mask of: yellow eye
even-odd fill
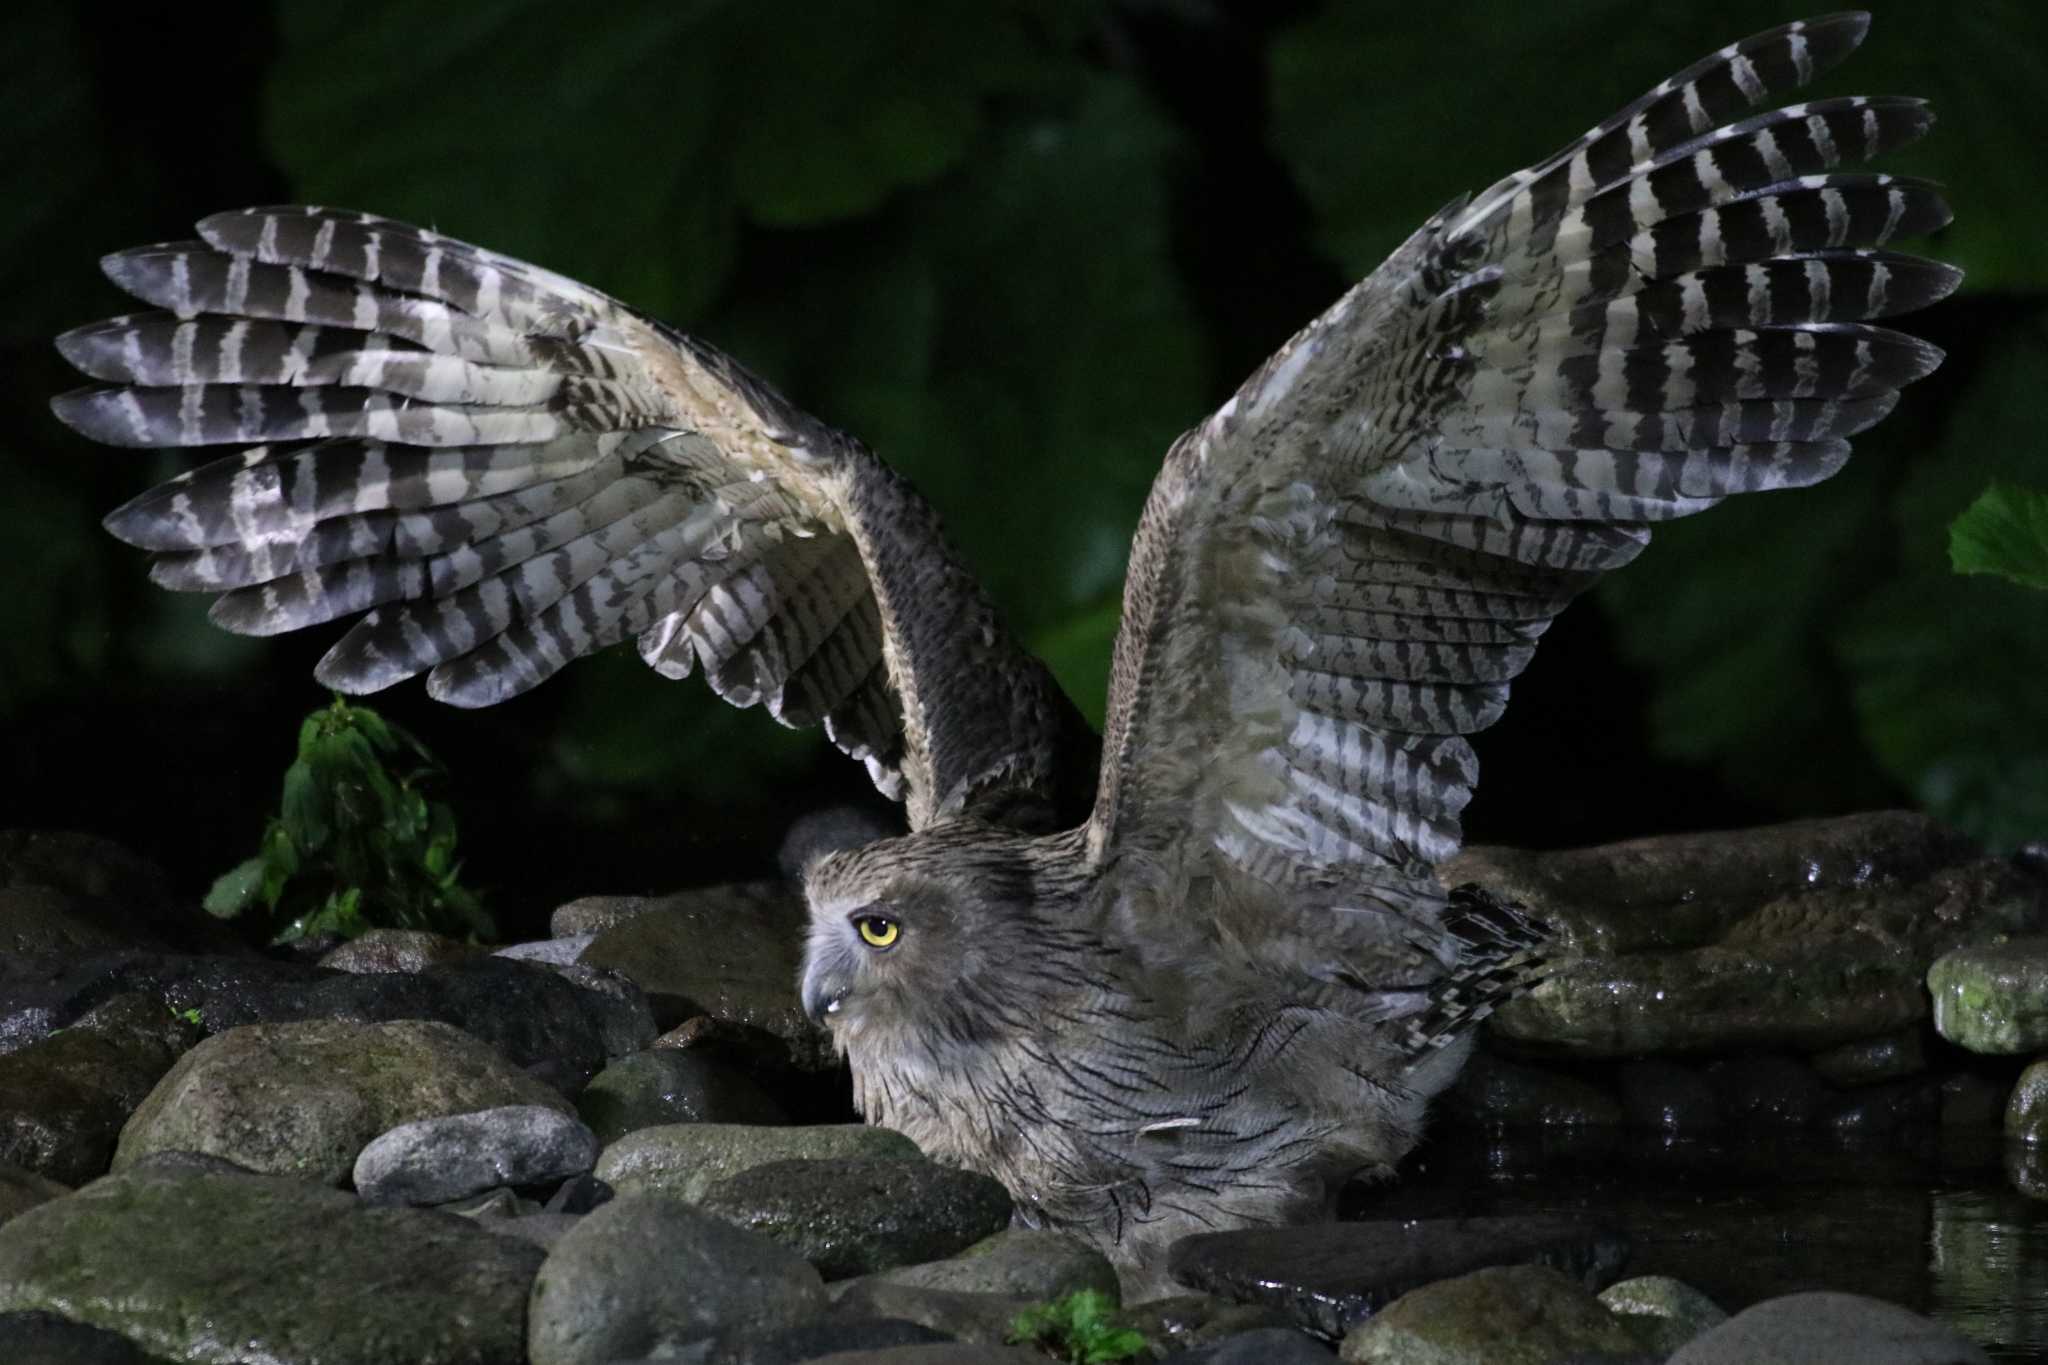
[[[870,915],[857,918],[855,924],[862,940],[871,947],[882,949],[892,946],[900,936],[900,925],[892,919],[881,916]]]

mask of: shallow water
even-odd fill
[[[1450,1137],[1433,1144],[1397,1185],[1352,1192],[1345,1215],[1361,1218],[1542,1213],[1572,1213],[1627,1233],[1633,1247],[1625,1274],[1668,1274],[1694,1285],[1731,1312],[1764,1298],[1800,1290],[1835,1289],[1872,1295],[1927,1313],[1982,1344],[1997,1361],[2048,1361],[2048,1153],[2006,1143],[1999,1134],[1927,1131],[1851,1141],[1802,1133],[1661,1139],[1611,1128],[1493,1138]]]

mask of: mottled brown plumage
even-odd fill
[[[1442,211],[1169,450],[1135,537],[1101,750],[1042,665],[1022,651],[948,547],[927,504],[862,446],[805,415],[721,353],[558,275],[383,219],[316,209],[245,210],[201,222],[200,239],[110,256],[115,282],[162,310],[78,329],[58,344],[101,385],[56,400],[58,414],[91,437],[127,445],[259,444],[137,498],[107,524],[154,554],[160,583],[222,592],[214,617],[230,629],[266,634],[367,611],[320,664],[324,682],[365,692],[425,670],[434,696],[480,706],[533,686],[572,658],[628,637],[668,676],[701,668],[722,697],[826,732],[908,808],[911,835],[820,860],[807,877],[813,917],[803,995],[848,1053],[864,1113],[1008,1184],[1027,1217],[1090,1236],[1147,1281],[1181,1232],[1308,1217],[1352,1174],[1388,1171],[1417,1138],[1426,1102],[1454,1073],[1472,1022],[1539,972],[1536,928],[1509,908],[1437,885],[1477,772],[1466,736],[1492,723],[1553,614],[1646,543],[1649,526],[1736,493],[1818,482],[1939,353],[1868,320],[1926,305],[1954,288],[1957,272],[1882,248],[1948,220],[1932,186],[1840,168],[1920,135],[1931,120],[1916,100],[1837,98],[1744,117],[1848,54],[1866,20],[1841,14],[1760,35],[1699,62],[1550,158]]]

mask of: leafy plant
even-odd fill
[[[439,764],[414,736],[376,713],[336,697],[332,705],[309,715],[300,728],[297,757],[284,776],[280,813],[269,821],[258,853],[216,880],[204,903],[210,914],[230,919],[260,907],[270,916],[274,942],[332,930],[354,937],[374,925],[427,929],[489,938],[494,926],[475,894],[458,883],[455,819],[446,804],[426,797],[423,788],[442,772]]]
[[[1080,1290],[1021,1312],[1013,1320],[1006,1338],[1010,1343],[1031,1345],[1073,1365],[1104,1365],[1145,1355],[1149,1344],[1140,1332],[1115,1325],[1116,1303],[1100,1290]]]
[[[2024,586],[2048,590],[2048,494],[1996,480],[1950,526],[1949,554],[1952,567],[1961,574],[1996,574]]]

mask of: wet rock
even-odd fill
[[[643,991],[620,972],[579,963],[554,967],[555,973],[580,991],[578,1002],[598,1028],[598,1039],[603,1056],[612,1061],[652,1046],[659,1033],[650,1002]]]
[[[150,911],[172,900],[168,877],[156,864],[113,841],[92,834],[64,831],[11,829],[0,832],[0,887],[34,886],[59,890],[78,897]]]
[[[723,1331],[752,1334],[792,1327],[820,1316],[828,1304],[818,1272],[791,1251],[675,1200],[655,1195],[626,1195],[585,1216],[555,1244],[534,1284],[527,1316],[527,1347],[532,1365],[590,1365],[658,1353],[673,1354],[678,1347]]]
[[[1554,1071],[1478,1053],[1469,1060],[1451,1089],[1438,1101],[1445,1113],[1482,1126],[1502,1128],[1616,1125],[1622,1121],[1622,1107],[1616,1097],[1595,1083]]]
[[[1819,1121],[1832,1131],[1845,1136],[1867,1137],[1892,1133],[1900,1129],[1932,1125],[1939,1116],[1940,1092],[1938,1083],[1927,1077],[1907,1081],[1863,1087],[1839,1096],[1821,1113]]]
[[[479,1220],[479,1225],[496,1234],[515,1238],[546,1251],[551,1251],[564,1235],[582,1221],[583,1216],[542,1211],[514,1218]]]
[[[828,1321],[886,1318],[911,1322],[959,1341],[987,1346],[1004,1345],[1015,1318],[1036,1301],[1021,1295],[979,1293],[892,1283],[879,1276],[867,1276],[849,1282],[840,1290]]]
[[[1081,1290],[1096,1290],[1116,1299],[1120,1292],[1118,1276],[1108,1259],[1093,1248],[1055,1231],[1010,1227],[982,1240],[951,1257],[879,1272],[876,1277],[889,1283],[961,1292],[1010,1295],[1047,1301]]]
[[[320,955],[317,964],[321,968],[355,974],[406,973],[422,971],[433,965],[469,959],[484,951],[479,947],[442,934],[421,930],[377,927]]]
[[[1684,1282],[1669,1276],[1640,1276],[1615,1283],[1599,1293],[1598,1300],[1628,1327],[1644,1348],[1663,1357],[1729,1317],[1708,1297]]]
[[[1873,1038],[1844,1043],[1816,1054],[1811,1059],[1814,1069],[1829,1083],[1845,1088],[1903,1079],[1926,1071],[1928,1059],[1924,1033],[1918,1027]]]
[[[1546,1266],[1495,1266],[1410,1291],[1346,1334],[1339,1354],[1342,1361],[1389,1365],[1408,1365],[1423,1359],[1434,1365],[1558,1365],[1563,1361],[1640,1360],[1644,1354],[1634,1335],[1578,1281]]]
[[[2006,1178],[2012,1188],[2031,1199],[2048,1202],[2048,1143],[2015,1141],[2003,1143],[2002,1164]]]
[[[1616,1074],[1624,1117],[1630,1127],[1665,1132],[1687,1131],[1696,1132],[1720,1126],[1721,1119],[1714,1087],[1704,1075],[1687,1067],[1665,1062],[1648,1061],[1623,1064]]]
[[[700,1356],[694,1348],[691,1357],[698,1365],[794,1365],[828,1356],[837,1361],[846,1353],[887,1353],[886,1360],[903,1359],[894,1353],[897,1349],[952,1341],[946,1334],[914,1322],[889,1318],[844,1318],[836,1317],[764,1333],[724,1332],[702,1344]]]
[[[1533,1048],[1611,1057],[1785,1046],[1814,1050],[1909,1027],[1928,1013],[1920,981],[1935,958],[1963,944],[2003,933],[2037,931],[2044,924],[2041,888],[2005,861],[1977,858],[1964,841],[1919,816],[1892,813],[1724,834],[1686,836],[1550,854],[1470,849],[1441,872],[1447,882],[1474,880],[1524,901],[1555,924],[1584,958],[1496,1015],[1490,1025],[1497,1035]]]
[[[224,1156],[252,1169],[336,1185],[349,1181],[357,1155],[372,1138],[404,1122],[513,1104],[540,1105],[568,1112],[566,1100],[516,1068],[495,1050],[448,1024],[417,1020],[378,1024],[318,1020],[233,1029],[210,1038],[180,1059],[129,1119],[114,1157],[117,1170],[149,1152],[175,1148]]]
[[[886,1159],[821,1160],[800,1158],[767,1163],[726,1178],[706,1191],[700,1207],[781,1243],[808,1259],[829,1280],[949,1257],[1008,1226],[1013,1201],[1000,1183],[982,1174],[922,1160]]]
[[[543,1206],[537,1201],[520,1195],[510,1188],[500,1187],[473,1198],[459,1198],[441,1206],[444,1211],[482,1223],[501,1221],[532,1216],[543,1211]]]
[[[1652,837],[1573,850],[1533,851],[1484,846],[1470,846],[1444,863],[1438,875],[1447,886],[1475,881],[1558,923],[1580,950],[1603,955],[1700,946],[1717,941],[1763,904],[1809,892],[1917,885],[1938,872],[1973,862],[1979,853],[1968,838],[1916,812],[1894,811],[1790,822],[1743,830]]]
[[[2030,1144],[2038,1144],[2048,1140],[2048,1058],[2031,1064],[2021,1073],[2008,1098],[2004,1113],[2004,1128],[2008,1137]]]
[[[1335,1358],[1330,1350],[1302,1332],[1284,1328],[1261,1328],[1246,1332],[1234,1333],[1174,1357],[1176,1365],[1327,1365]]]
[[[2009,1089],[1986,1077],[1968,1072],[1960,1072],[1943,1078],[1940,1091],[1939,1122],[1942,1128],[1952,1130],[1993,1129],[2001,1127]]]
[[[558,967],[576,964],[583,951],[595,937],[594,933],[511,944],[494,950],[493,955],[498,957],[538,963]]]
[[[241,1025],[338,1018],[365,1021],[417,1019],[447,1022],[491,1044],[520,1066],[547,1064],[563,1067],[578,1088],[602,1066],[616,1003],[546,967],[484,956],[444,963],[413,972],[354,975],[269,959],[134,953],[75,964],[59,978],[36,984],[33,999],[25,989],[0,1003],[0,1009],[37,1010],[58,1024],[67,1023],[112,994],[135,992],[154,996],[172,1013],[194,1012],[205,1031],[216,1033]]]
[[[167,877],[157,866],[120,845],[93,835],[56,831],[0,830],[0,980],[42,974],[52,966],[97,951],[153,947],[163,949],[247,952],[229,928],[172,897]]]
[[[198,1033],[147,996],[129,994],[110,999],[67,1028],[0,1057],[0,1159],[66,1184],[78,1184],[107,1170],[123,1125]]]
[[[1780,1055],[1762,1055],[1718,1060],[1705,1068],[1705,1075],[1714,1092],[1718,1107],[1726,1123],[1741,1126],[1801,1127],[1832,1102],[1832,1096],[1814,1069],[1802,1060]]]
[[[2011,1055],[2048,1050],[2048,937],[2033,937],[1960,948],[1935,961],[1926,978],[1932,998],[1935,1027],[1949,1041],[1978,1053]]]
[[[291,1179],[198,1173],[129,1174],[105,1178],[68,1197],[31,1210],[0,1228],[0,1310],[59,1308],[67,1317],[119,1333],[161,1355],[188,1362],[321,1361],[325,1365],[501,1365],[522,1360],[522,1309],[542,1252],[436,1213],[366,1205],[349,1195]]]
[[[550,914],[549,931],[553,938],[581,938],[602,933],[660,904],[662,898],[634,895],[594,895],[577,898],[558,907]]]
[[[1201,1234],[1181,1239],[1168,1253],[1169,1272],[1182,1283],[1229,1299],[1275,1306],[1306,1330],[1333,1338],[1413,1289],[1483,1268],[1534,1263],[1552,1267],[1591,1287],[1609,1283],[1627,1257],[1627,1242],[1619,1235],[1570,1218],[1534,1216],[1358,1222]]]
[[[1043,1365],[1046,1358],[1042,1353],[1020,1347],[997,1347],[942,1343],[836,1353],[821,1359],[833,1365]]]
[[[784,1128],[721,1124],[678,1124],[638,1130],[605,1147],[594,1173],[622,1194],[631,1191],[664,1193],[691,1203],[700,1202],[714,1185],[733,1175],[768,1162],[804,1158],[836,1162],[876,1158],[917,1159],[922,1155],[910,1139],[890,1129],[856,1124]]]
[[[0,1225],[31,1208],[72,1192],[69,1186],[12,1163],[0,1162]]]
[[[514,1105],[405,1122],[377,1136],[360,1151],[353,1166],[354,1187],[365,1199],[416,1205],[442,1203],[499,1185],[550,1185],[592,1170],[601,1147],[597,1138],[585,1124],[552,1108],[534,1105]]]
[[[578,1174],[564,1181],[549,1198],[545,1207],[548,1212],[575,1214],[586,1213],[610,1201],[616,1194],[611,1186],[589,1174]]]
[[[582,963],[618,969],[642,987],[654,1002],[656,1019],[667,1028],[698,1014],[762,1030],[783,1042],[792,1064],[810,1070],[832,1069],[839,1063],[827,1034],[802,1014],[797,987],[807,915],[799,893],[784,882],[772,881],[712,887],[659,898],[601,933],[582,955]]]
[[[1185,1294],[1125,1305],[1117,1317],[1118,1325],[1138,1332],[1160,1349],[1170,1353],[1189,1351],[1199,1347],[1278,1328],[1299,1335],[1288,1315],[1270,1305],[1238,1303],[1211,1295]]]
[[[1980,1348],[1939,1323],[1898,1306],[1859,1295],[1834,1292],[1809,1292],[1774,1298],[1755,1305],[1694,1339],[1671,1356],[1669,1365],[1801,1365],[1817,1361],[1853,1361],[1860,1365],[1990,1365],[1990,1357]]]
[[[36,966],[158,941],[138,926],[135,937],[96,914],[72,894],[44,886],[0,886],[0,965],[9,976],[25,976]]]
[[[172,1365],[161,1356],[151,1354],[120,1335],[47,1312],[0,1313],[0,1360],[28,1365]]]
[[[638,1129],[677,1123],[776,1125],[788,1122],[786,1113],[749,1075],[700,1049],[653,1048],[613,1061],[577,1096],[577,1111],[605,1143]]]

